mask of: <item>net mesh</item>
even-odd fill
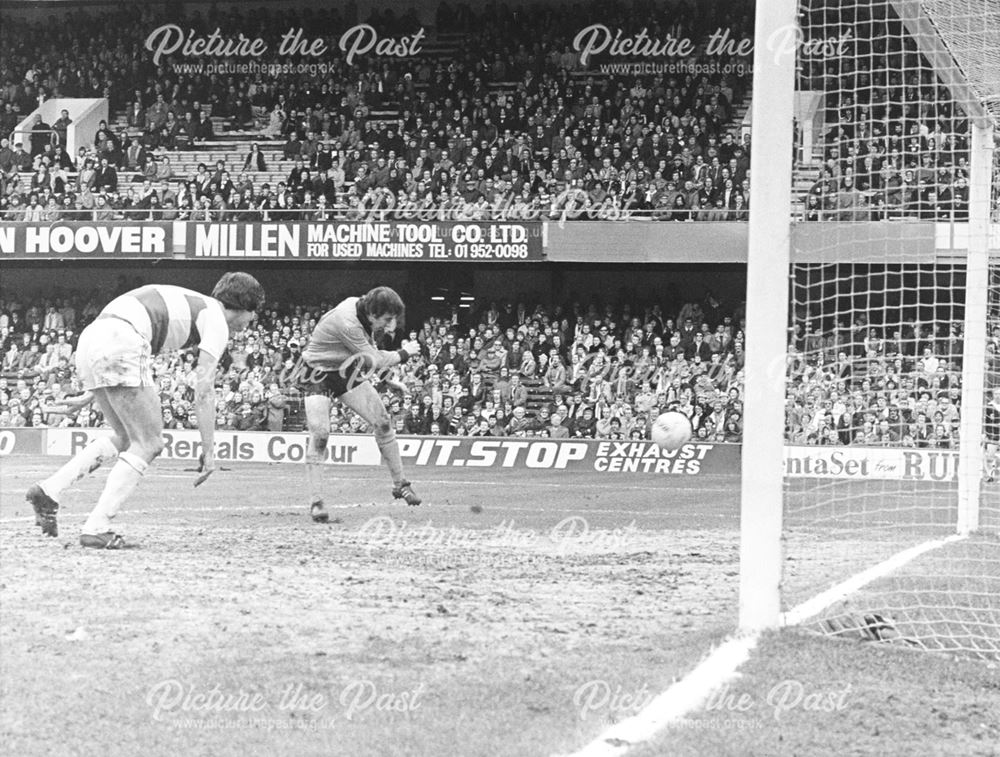
[[[1000,122],[1000,5],[993,0],[922,0],[919,7],[932,24],[974,93],[990,112],[996,122]]]
[[[976,314],[976,332],[967,335],[966,288],[964,253],[937,253],[937,239],[968,238],[971,118],[978,102],[992,103],[1000,28],[998,10],[973,1],[923,3],[924,24],[912,24],[898,14],[916,7],[893,1],[801,0],[800,19],[805,45],[799,56],[797,84],[801,102],[816,102],[813,116],[800,109],[793,216],[811,240],[807,256],[793,246],[786,402],[787,437],[782,600],[786,611],[860,572],[883,565],[882,574],[805,621],[820,632],[993,659],[1000,658],[1000,484],[982,481],[979,530],[963,538],[956,536],[960,498],[959,441],[967,339],[988,339],[987,368],[983,384],[986,431],[998,377],[1000,282],[997,264],[990,269],[989,312]],[[931,39],[914,38],[913,30],[947,39],[956,69],[944,71]],[[970,87],[955,86],[954,71],[961,71]]]

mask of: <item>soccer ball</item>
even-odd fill
[[[691,439],[693,432],[690,420],[682,413],[675,411],[668,411],[658,416],[652,424],[651,433],[652,440],[661,448],[668,451],[676,451]]]

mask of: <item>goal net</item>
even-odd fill
[[[1000,483],[989,480],[996,449],[989,441],[991,415],[1000,405],[1000,257],[988,224],[995,219],[998,164],[992,156],[993,125],[1000,110],[1000,5],[989,0],[799,0],[801,43],[797,56],[785,398],[785,452],[780,599],[783,622],[834,635],[992,659],[1000,658]],[[768,136],[754,133],[755,147]]]

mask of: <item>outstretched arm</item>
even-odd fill
[[[199,473],[194,485],[199,487],[214,471],[214,434],[216,418],[216,408],[215,375],[218,358],[201,349],[196,369],[195,390],[195,406],[197,414],[198,427],[202,443],[202,453],[200,458]]]
[[[41,406],[43,413],[55,413],[60,414],[75,413],[92,403],[95,397],[93,393],[89,390],[77,395],[64,397],[60,402],[55,402]]]

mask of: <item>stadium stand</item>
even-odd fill
[[[656,19],[649,32],[700,39],[723,24],[735,35],[751,33],[748,5],[676,6],[670,15],[638,3],[573,5],[574,28],[558,23],[566,8],[442,5],[420,55],[403,58],[332,59],[326,72],[267,70],[252,78],[210,74],[133,54],[143,40],[110,30],[154,28],[165,19],[138,5],[99,15],[73,13],[66,23],[29,25],[12,18],[0,28],[0,136],[0,215],[6,221],[115,220],[272,220],[358,218],[376,210],[388,217],[559,217],[569,196],[603,218],[633,216],[676,221],[741,219],[749,206],[749,138],[738,129],[748,108],[749,75],[702,73],[621,75],[580,67],[569,35],[593,20],[624,25],[633,12]],[[700,438],[739,440],[742,350],[738,313],[702,331],[697,314],[688,333],[683,319],[639,318],[639,342],[627,314],[574,313],[581,323],[552,324],[555,307],[538,307],[503,331],[484,314],[477,337],[431,321],[419,333],[427,354],[402,379],[409,391],[394,398],[404,429],[431,432],[430,410],[441,404],[438,431],[451,434],[492,416],[488,431],[545,434],[536,419],[555,410],[571,434],[646,435],[650,416],[677,403],[693,418]],[[962,217],[967,195],[967,125],[911,50],[874,47],[853,59],[870,68],[834,72],[817,63],[803,71],[800,89],[826,91],[824,77],[851,76],[856,100],[823,102],[825,130],[813,155],[802,156],[797,180],[807,221]],[[788,437],[807,443],[896,443],[947,446],[956,423],[960,370],[948,345],[961,331],[946,336],[866,334],[858,342],[836,334],[794,336],[809,360],[793,361],[788,401]],[[4,306],[1,423],[96,423],[100,417],[54,418],[34,412],[72,385],[71,349],[82,324],[95,313],[95,297],[78,295]],[[302,422],[296,389],[277,380],[306,340],[317,311],[284,307],[261,319],[250,339],[234,345],[222,417],[228,427],[295,427]],[[10,146],[14,127],[42,97],[107,96],[114,115],[76,155],[65,154],[65,120],[37,125],[28,150]],[[329,35],[357,23],[356,9],[341,10],[192,13],[187,19],[194,32],[237,31],[275,41],[275,30],[299,26]],[[190,425],[188,364],[181,359],[160,365],[168,424]],[[412,35],[421,25],[412,9],[398,15],[388,10],[364,20],[388,34]],[[525,419],[515,419],[505,371],[525,390]],[[467,396],[475,374],[480,407],[474,410]],[[896,345],[870,353],[865,339]],[[357,420],[341,415],[335,427],[348,431]],[[543,346],[559,337],[558,361]],[[889,69],[918,71],[905,80]],[[805,340],[821,340],[823,349],[806,348]]]
[[[687,303],[674,318],[663,318],[660,308],[574,306],[570,308],[502,302],[489,304],[474,318],[460,322],[457,305],[451,318],[431,317],[410,335],[424,346],[421,355],[393,374],[395,386],[383,385],[385,401],[402,432],[417,433],[542,436],[550,434],[614,439],[647,438],[650,421],[662,410],[675,406],[692,416],[701,439],[739,441],[742,336],[731,315],[704,318],[702,304]],[[95,294],[71,293],[48,300],[0,303],[0,335],[3,358],[0,373],[0,425],[54,426],[93,425],[103,422],[96,410],[71,417],[44,410],[75,389],[72,355],[77,333],[98,313]],[[220,374],[219,417],[222,428],[297,430],[303,425],[301,398],[295,379],[297,361],[327,303],[314,307],[269,308],[241,338],[232,342],[225,372]],[[179,354],[155,363],[167,428],[194,427],[191,408],[194,354]],[[360,420],[336,406],[333,427],[342,433],[363,430]]]
[[[794,178],[798,200],[797,215],[807,221],[968,220],[969,124],[961,104],[954,101],[931,65],[917,52],[913,38],[901,32],[902,22],[892,13],[890,4],[852,4],[813,7],[809,12],[816,18],[807,23],[818,25],[818,20],[852,31],[853,55],[837,57],[835,64],[818,58],[803,61],[798,83],[799,91],[823,93],[819,121],[824,132],[813,143],[813,152],[800,155]]]
[[[376,209],[401,218],[436,211],[441,217],[558,216],[569,206],[589,209],[583,217],[619,218],[623,215],[675,221],[745,219],[749,204],[749,138],[739,131],[748,106],[749,73],[696,73],[705,59],[695,56],[679,74],[620,75],[579,68],[579,56],[570,53],[571,31],[557,21],[567,8],[491,8],[474,13],[467,7],[441,5],[435,28],[416,57],[331,60],[325,73],[271,73],[242,77],[199,73],[133,53],[143,40],[110,33],[110,29],[152,29],[163,21],[139,5],[96,16],[75,13],[66,25],[5,23],[0,33],[6,60],[0,75],[0,134],[6,138],[42,97],[107,96],[114,115],[88,146],[71,157],[63,148],[66,123],[38,124],[28,151],[0,144],[0,212],[9,221],[185,219],[206,220],[357,217]],[[193,31],[230,30],[274,40],[276,29],[342,30],[358,20],[349,11],[282,12],[193,14],[188,19]],[[670,32],[697,40],[724,23],[736,35],[750,32],[746,3],[697,11],[681,3],[666,19],[664,10],[653,10],[650,34]],[[593,2],[572,8],[575,21],[623,22],[647,4],[640,2],[613,7]],[[398,17],[389,10],[366,20],[386,33],[413,34],[420,26],[412,10]],[[60,65],[67,48],[82,52],[72,67]]]
[[[561,436],[646,440],[651,420],[669,408],[688,414],[699,440],[736,442],[741,439],[744,347],[741,310],[721,311],[711,298],[672,310],[653,306],[557,305],[502,301],[483,304],[473,318],[431,317],[406,336],[420,340],[422,355],[396,371],[381,391],[399,432],[466,435]],[[961,385],[961,324],[933,332],[919,324],[884,333],[859,318],[855,324],[825,333],[792,333],[786,425],[791,442],[812,445],[870,445],[952,448],[956,445]],[[77,333],[99,312],[97,295],[72,292],[45,300],[0,302],[0,426],[90,426],[103,424],[96,409],[67,417],[44,409],[75,389],[72,355]],[[295,366],[315,324],[330,302],[313,306],[269,307],[243,336],[231,343],[230,359],[219,377],[219,424],[228,429],[301,430],[303,421],[301,395],[295,384]],[[193,355],[182,353],[155,363],[167,428],[193,428]],[[361,420],[335,405],[331,427],[342,434],[365,431]],[[1000,378],[1000,324],[991,325],[988,374]]]

